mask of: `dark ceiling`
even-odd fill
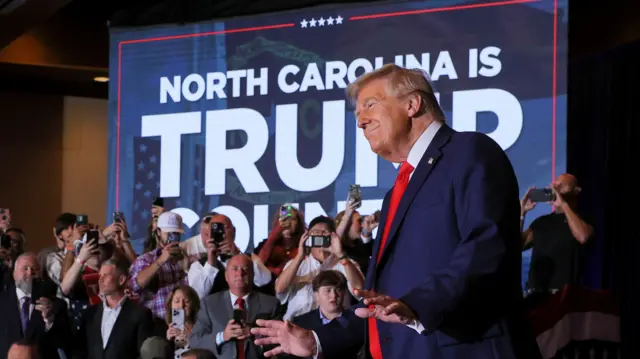
[[[109,26],[120,27],[146,26],[165,23],[183,23],[279,11],[345,1],[288,0],[93,0],[0,0],[0,89],[6,90],[55,93],[69,95],[106,98],[109,84],[95,82],[94,77],[108,76]],[[583,55],[596,53],[620,44],[640,39],[640,0],[597,1],[593,0],[575,0],[570,2],[569,18],[570,24],[569,40],[571,57],[575,58]]]

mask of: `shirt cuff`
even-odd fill
[[[371,234],[368,238],[361,235],[361,239],[363,244],[367,244],[368,243],[373,239],[373,235]]]
[[[223,338],[223,332],[219,332],[216,336],[216,337],[215,341],[217,346],[218,346],[222,345],[224,341]]]
[[[203,269],[205,276],[215,278],[215,277],[219,271],[219,269],[213,266],[211,266],[208,262],[204,264]]]
[[[322,357],[322,350],[320,341],[315,331],[312,331],[313,336],[316,344],[316,352],[313,356],[313,359],[318,359]]]
[[[414,320],[413,322],[406,325],[408,327],[414,330],[419,334],[422,334],[425,330],[424,326],[417,320]]]

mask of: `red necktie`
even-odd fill
[[[237,359],[245,359],[244,340],[236,340]],[[244,311],[245,309],[244,303],[244,299],[240,297],[236,299],[236,303],[237,309]]]
[[[401,199],[408,185],[410,176],[414,169],[408,162],[403,162],[401,166],[392,191],[389,207],[385,221],[385,225],[379,248],[376,264],[380,262],[384,248],[398,207]],[[371,316],[368,320],[369,342],[369,349],[373,359],[382,359],[382,354],[377,327],[376,319]]]

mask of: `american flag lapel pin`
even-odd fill
[[[429,165],[433,164],[434,160],[431,156],[428,161],[428,164],[431,164]]]

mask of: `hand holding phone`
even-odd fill
[[[282,205],[280,209],[280,213],[279,217],[280,221],[283,221],[288,218],[293,216],[293,206],[289,204],[284,204],[286,205]]]
[[[362,198],[361,189],[360,185],[356,184],[349,185],[348,205],[351,204],[356,204],[355,208],[360,208],[361,206]]]
[[[533,202],[535,203],[544,202],[551,202],[555,201],[555,195],[552,190],[552,189],[547,188],[539,189],[534,189],[536,188],[529,190],[527,198]]]
[[[6,208],[0,208],[0,229],[2,230],[6,230],[10,228],[11,222],[11,214],[10,209]]]

